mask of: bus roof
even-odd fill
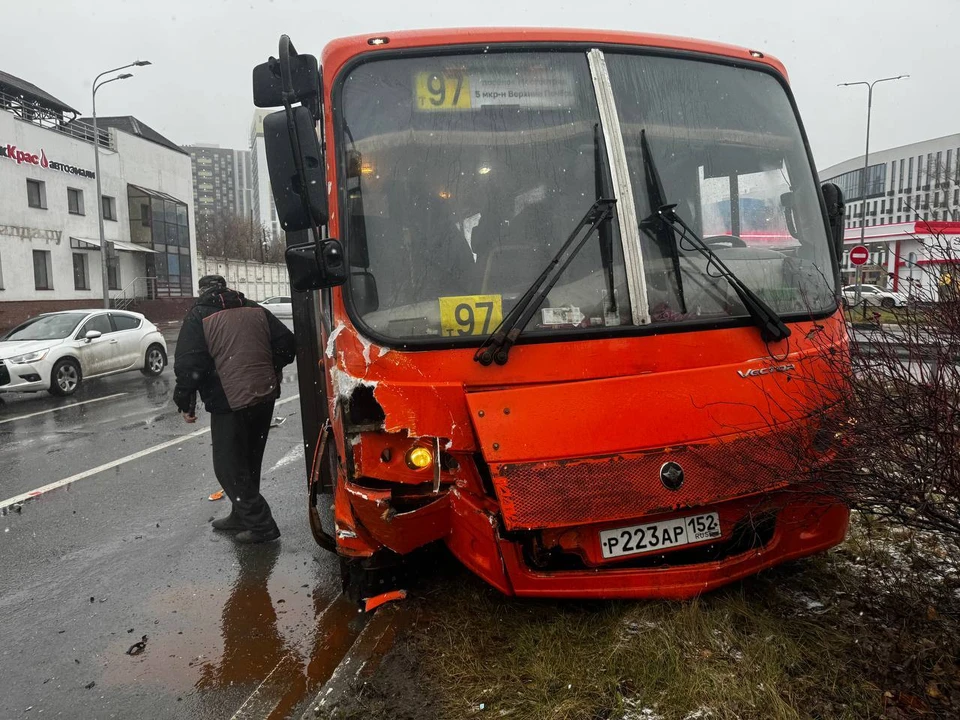
[[[352,57],[363,54],[394,50],[400,48],[427,47],[474,44],[541,43],[582,43],[615,44],[676,50],[701,53],[768,65],[787,78],[787,73],[781,62],[772,56],[742,47],[688,38],[607,30],[595,30],[560,28],[464,28],[415,30],[367,34],[336,39],[326,45],[322,54],[322,63],[328,71],[335,73]],[[386,43],[377,45],[371,44],[373,39],[387,39]]]

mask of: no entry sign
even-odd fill
[[[859,266],[865,264],[869,258],[869,251],[867,247],[862,245],[857,245],[849,250],[849,257],[851,265]]]

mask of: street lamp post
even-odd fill
[[[130,78],[133,74],[127,73],[99,82],[100,78],[111,73],[131,67],[137,67],[151,65],[150,61],[138,60],[132,63],[102,72],[95,77],[92,89],[92,118],[95,154],[95,173],[97,197],[97,208],[101,257],[102,288],[103,300],[105,309],[110,309],[108,270],[108,249],[105,237],[102,198],[101,176],[99,162],[99,137],[96,110],[96,93],[99,88],[111,82]]]
[[[892,76],[871,81],[863,81],[840,83],[837,87],[846,87],[860,85],[866,85],[868,89],[868,100],[866,130],[866,143],[862,183],[860,245],[864,245],[866,215],[867,177],[869,162],[870,133],[873,87],[878,83],[909,78],[909,75]],[[859,304],[861,292],[861,266],[857,265],[855,269],[855,305]]]

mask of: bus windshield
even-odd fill
[[[603,122],[586,50],[463,54],[374,60],[356,66],[343,79],[340,106],[346,201],[342,229],[351,270],[352,303],[362,325],[386,340],[477,339],[488,334],[541,272],[593,202],[611,186],[607,150],[625,158],[633,197],[618,197],[618,203],[634,203],[637,219],[651,215],[640,149],[640,132],[645,129],[663,180],[664,199],[723,256],[724,262],[780,315],[827,311],[834,301],[829,249],[817,192],[793,108],[778,80],[762,72],[708,62],[608,52],[605,67],[619,116],[619,132],[611,134],[609,114]],[[653,233],[621,232],[619,214],[580,250],[525,329],[525,336],[645,324],[672,324],[746,316],[746,310],[725,280],[714,277],[702,256],[681,244],[679,274],[671,260],[675,252]],[[639,242],[641,266],[631,270],[624,265],[624,242]]]

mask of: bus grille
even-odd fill
[[[578,460],[504,464],[491,466],[493,481],[507,528],[511,530],[553,528],[632,519],[645,515],[714,503],[779,488],[800,478],[811,469],[810,445],[800,442],[796,434],[778,433],[723,442],[687,446],[652,452],[624,454]],[[684,471],[684,482],[678,490],[668,490],[660,480],[661,466],[670,461],[678,463]]]

